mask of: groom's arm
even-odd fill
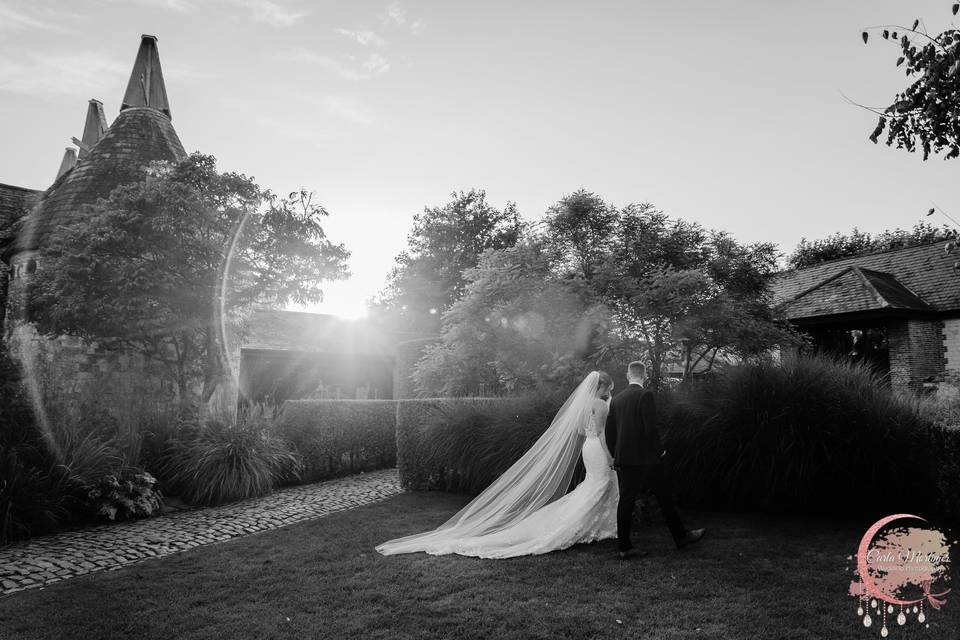
[[[663,448],[657,423],[657,415],[654,394],[651,392],[645,392],[640,400],[640,408],[642,420],[647,433],[647,440],[648,444],[654,447],[653,455],[660,457]]]
[[[606,418],[604,433],[608,453],[613,457],[615,456],[615,448],[617,433],[617,427],[614,415],[613,407],[611,406]]]

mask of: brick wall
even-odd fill
[[[925,382],[932,381],[938,382],[944,379],[946,362],[944,340],[944,327],[942,321],[932,320],[889,321],[887,328],[890,362],[891,385],[894,389],[918,391],[922,389]]]
[[[948,375],[955,376],[960,376],[960,318],[948,319],[943,321],[943,342],[945,357],[945,367]]]

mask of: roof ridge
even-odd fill
[[[786,305],[791,303],[832,281],[852,270],[855,267],[847,267],[825,279],[816,283],[817,284],[811,286],[789,299],[784,301],[782,304]]]
[[[884,297],[860,267],[853,265],[848,269],[856,274],[858,278],[870,293],[871,292],[878,303],[882,307],[890,307],[892,306],[888,300]]]

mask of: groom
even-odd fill
[[[656,498],[678,549],[699,541],[705,533],[704,529],[687,530],[683,525],[674,506],[662,459],[665,454],[657,428],[654,395],[642,386],[647,374],[644,363],[636,361],[630,363],[627,371],[628,387],[613,398],[606,421],[605,436],[608,449],[613,457],[619,485],[619,499],[617,517],[619,556],[625,560],[633,555],[646,556],[647,552],[633,552],[630,536],[634,504],[641,490],[648,486]]]

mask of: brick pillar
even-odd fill
[[[960,377],[960,318],[951,318],[943,321],[943,340],[945,360],[945,368],[946,372],[949,377]]]
[[[896,391],[907,391],[910,387],[910,342],[907,321],[895,320],[887,322],[887,338],[889,353],[890,377],[891,388]]]

